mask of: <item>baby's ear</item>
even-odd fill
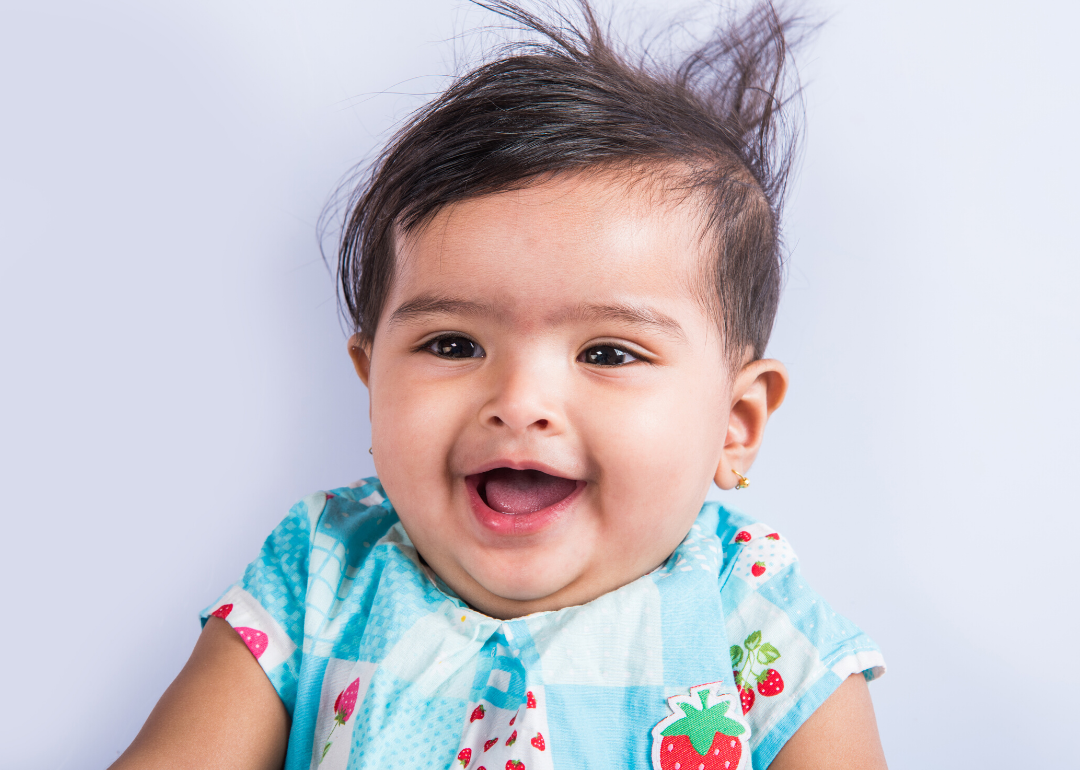
[[[356,372],[366,387],[369,383],[370,363],[370,342],[364,342],[360,334],[356,333],[351,336],[348,341],[348,350]]]
[[[785,396],[788,384],[788,372],[781,362],[771,359],[761,359],[745,365],[735,379],[731,397],[732,401],[721,461],[714,478],[716,485],[723,489],[732,489],[740,482],[740,474],[746,476],[755,459],[763,439],[765,426],[771,413],[779,407]]]

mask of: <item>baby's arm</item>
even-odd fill
[[[866,681],[861,673],[850,675],[819,708],[812,714],[786,743],[769,766],[770,770],[886,770],[886,763],[879,737],[874,713]]]
[[[290,721],[288,713],[273,686],[241,638],[226,621],[210,616],[188,662],[160,699],[132,744],[109,770],[147,770],[153,768],[239,768],[247,770],[279,770],[284,763]]]

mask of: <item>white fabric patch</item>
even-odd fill
[[[286,632],[251,594],[239,586],[234,586],[220,600],[212,615],[219,613],[226,619],[241,636],[264,670],[269,672],[288,659],[297,648]],[[231,609],[227,609],[231,603]]]
[[[787,540],[766,525],[756,524],[738,531],[732,541],[741,546],[731,573],[756,589],[789,566],[797,561],[797,557]]]
[[[468,704],[463,714],[465,725],[456,759],[451,767],[455,770],[477,770],[481,766],[489,770],[553,770],[546,707],[546,695],[543,687],[533,687],[527,693],[527,701],[514,711],[498,708],[483,700]]]
[[[846,656],[833,665],[832,672],[843,680],[855,673],[859,673],[870,670],[872,679],[876,679],[884,675],[886,669],[884,659],[879,651],[862,651]]]
[[[356,713],[360,708],[377,665],[373,663],[330,658],[323,679],[315,726],[311,763],[312,770],[346,770],[352,743],[352,734],[357,720]],[[348,718],[343,725],[335,721],[334,702],[356,682],[356,692]]]

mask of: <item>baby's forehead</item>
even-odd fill
[[[466,196],[441,206],[410,228],[394,227],[395,255],[399,269],[435,269],[437,264],[414,259],[418,252],[441,253],[456,247],[476,248],[477,243],[493,240],[493,246],[544,247],[554,259],[571,245],[578,257],[591,253],[599,259],[608,256],[600,250],[638,245],[652,240],[651,256],[673,270],[700,275],[702,264],[710,256],[714,240],[705,197],[685,170],[668,164],[639,163],[583,169],[527,179],[509,189]]]

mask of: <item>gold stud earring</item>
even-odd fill
[[[731,468],[732,471],[739,479],[735,487],[736,490],[744,489],[748,487],[750,483],[748,478],[744,476],[737,471]]]

